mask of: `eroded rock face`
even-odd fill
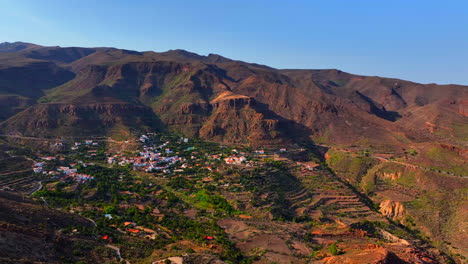
[[[383,172],[382,174],[382,178],[387,179],[391,179],[392,181],[396,180],[400,178],[402,174],[401,172]]]
[[[134,127],[156,127],[160,126],[159,121],[152,111],[148,107],[122,103],[124,104],[41,104],[35,105],[22,112],[13,119],[3,122],[1,126],[11,132],[37,136],[42,136],[49,133],[60,135],[64,134],[69,135],[92,135],[101,134],[117,126]]]
[[[394,219],[399,219],[403,216],[405,212],[405,208],[403,204],[401,202],[397,201],[387,200],[385,200],[380,203],[380,210],[382,214],[389,218]]]
[[[271,142],[278,140],[282,137],[280,130],[281,120],[273,116],[269,115],[268,110],[258,106],[254,99],[244,96],[237,96],[231,95],[231,96],[217,100],[212,101],[213,110],[210,116],[203,125],[200,130],[200,137],[210,139],[215,139],[219,141],[234,142],[254,142],[258,143],[265,142]]]

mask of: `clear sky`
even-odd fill
[[[162,1],[110,0],[0,0],[0,42],[24,41],[44,45],[77,46],[89,47],[108,46],[143,51],[149,50],[160,51],[179,48],[205,55],[215,53],[229,58],[264,64],[278,68],[308,68],[313,69],[334,68],[357,74],[393,77],[425,83],[449,83],[468,84],[468,0],[240,0],[168,0]]]

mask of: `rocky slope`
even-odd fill
[[[0,263],[74,263],[81,260],[91,261],[95,263],[100,263],[114,259],[112,252],[97,243],[92,236],[84,234],[87,228],[92,229],[92,223],[84,218],[46,208],[45,206],[36,203],[10,193],[1,191],[0,196]]]
[[[468,224],[466,220],[467,191],[468,181],[466,177],[442,170],[421,166],[418,162],[422,154],[405,158],[387,160],[380,158],[339,150],[331,150],[327,156],[327,161],[331,168],[345,180],[349,182],[363,193],[367,193],[374,202],[379,205],[380,212],[389,219],[397,223],[401,223],[438,247],[442,250],[463,256],[467,255],[467,244],[464,238],[468,235],[465,228]],[[457,163],[455,158],[451,159],[452,166]],[[462,171],[466,171],[466,165]]]
[[[59,137],[64,136],[68,137],[73,136],[88,136],[122,134],[128,134],[132,128],[147,129],[158,129],[160,121],[148,107],[124,103],[110,103],[106,104],[37,104],[12,117],[2,124],[6,127],[15,126],[14,134],[41,136],[55,136]]]

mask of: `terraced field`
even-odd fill
[[[33,176],[28,176],[30,177],[26,177],[17,179],[8,179],[8,178],[1,181],[0,182],[0,189],[12,190],[15,191],[23,193],[30,193],[36,189],[38,185],[37,177]]]
[[[308,216],[312,218],[324,217],[334,220],[338,220],[348,225],[365,219],[371,221],[385,221],[385,218],[371,209],[361,197],[348,186],[327,170],[318,170],[312,171],[303,170],[296,172],[296,177],[302,182],[302,187],[294,190],[287,195],[298,217],[299,216]]]
[[[10,155],[4,151],[0,157],[0,190],[9,190],[16,191],[21,193],[28,194],[35,190],[38,186],[39,177],[33,175],[32,168],[31,170],[32,161],[27,159],[23,157],[18,157]]]

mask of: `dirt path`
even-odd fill
[[[109,245],[107,245],[105,246],[113,250],[114,250],[119,260],[121,260],[125,261],[126,264],[130,264],[130,262],[129,261],[124,259],[121,257],[120,248],[112,245],[107,244]]]
[[[98,226],[97,225],[95,222],[95,221],[90,218],[86,217],[84,217],[84,218],[93,223],[94,227]]]
[[[47,202],[44,198],[45,197],[40,197],[40,198],[44,203],[48,208],[49,206]]]
[[[393,160],[389,160],[381,157],[371,156],[383,162],[390,162],[406,166],[416,169],[432,172],[430,171],[435,172],[435,171],[429,168],[416,165],[399,161]],[[468,176],[461,175],[457,175],[453,173],[444,171],[442,170],[438,170],[437,173],[440,173],[455,177],[468,177]]]
[[[382,162],[390,162],[410,167],[411,168],[418,169],[430,172],[435,172],[434,170],[429,168],[404,162],[401,161],[391,160],[382,157],[376,156],[370,156]],[[348,150],[341,148],[336,148],[332,146],[324,145],[317,145],[323,147],[324,147],[335,150],[348,153],[353,153],[353,151]],[[440,173],[455,177],[468,177],[468,175],[457,175],[453,173],[441,170],[440,170],[436,173]]]

